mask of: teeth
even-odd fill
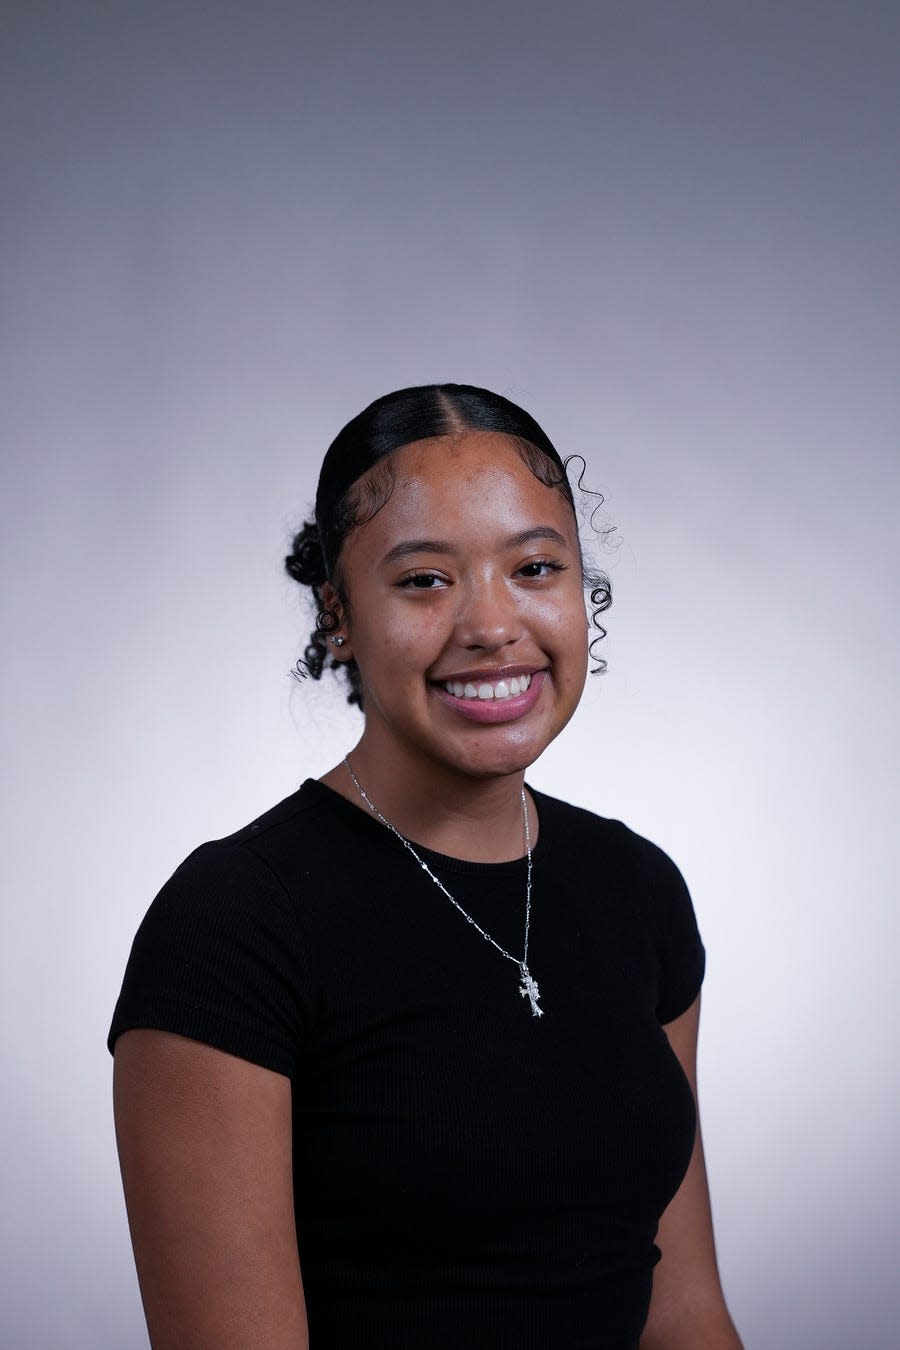
[[[484,682],[477,685],[455,681],[445,682],[444,687],[454,696],[458,698],[487,700],[494,699],[500,700],[517,695],[527,690],[531,682],[531,675],[527,674],[505,680],[499,680],[494,683]]]

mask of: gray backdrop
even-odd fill
[[[558,4],[139,0],[97,3],[8,4],[2,28],[4,578],[3,1065],[0,1343],[14,1350],[146,1346],[114,1151],[106,1031],[133,932],[156,889],[198,841],[228,833],[336,761],[356,736],[356,717],[328,687],[294,687],[287,677],[310,623],[280,566],[290,530],[310,504],[319,457],[339,426],[375,396],[403,384],[446,379],[486,384],[523,402],[565,452],[581,450],[621,547],[600,557],[614,579],[606,676],[593,680],[575,722],[530,774],[535,785],[624,820],[668,849],[688,878],[709,952],[701,1051],[702,1105],[723,1281],[749,1350],[875,1350],[896,1344],[898,1239],[895,727],[889,699],[894,632],[898,326],[898,6],[888,2],[656,0]]]

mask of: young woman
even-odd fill
[[[585,575],[571,490],[559,455],[533,418],[504,398],[466,385],[404,389],[375,402],[340,432],[322,463],[314,521],[297,536],[287,570],[314,593],[319,618],[303,665],[317,679],[327,667],[343,672],[365,721],[358,744],[332,768],[231,837],[200,845],[162,888],[137,933],[112,1027],[116,1122],[128,1213],[151,1340],[157,1350],[460,1350],[565,1350],[734,1350],[740,1346],[719,1286],[696,1105],[695,1056],[704,954],[687,888],[671,859],[625,825],[551,798],[524,784],[524,773],[573,715],[586,681],[592,623],[610,601],[607,578]]]

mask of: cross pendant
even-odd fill
[[[538,1003],[539,995],[539,988],[537,983],[531,975],[523,961],[520,967],[522,978],[522,982],[519,988],[520,996],[530,998],[532,1016],[540,1017],[544,1015]]]

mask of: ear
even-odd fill
[[[340,623],[324,637],[330,656],[335,660],[342,662],[351,659],[353,654],[343,608],[336,589],[330,581],[326,581],[321,588],[323,608],[334,613]]]

